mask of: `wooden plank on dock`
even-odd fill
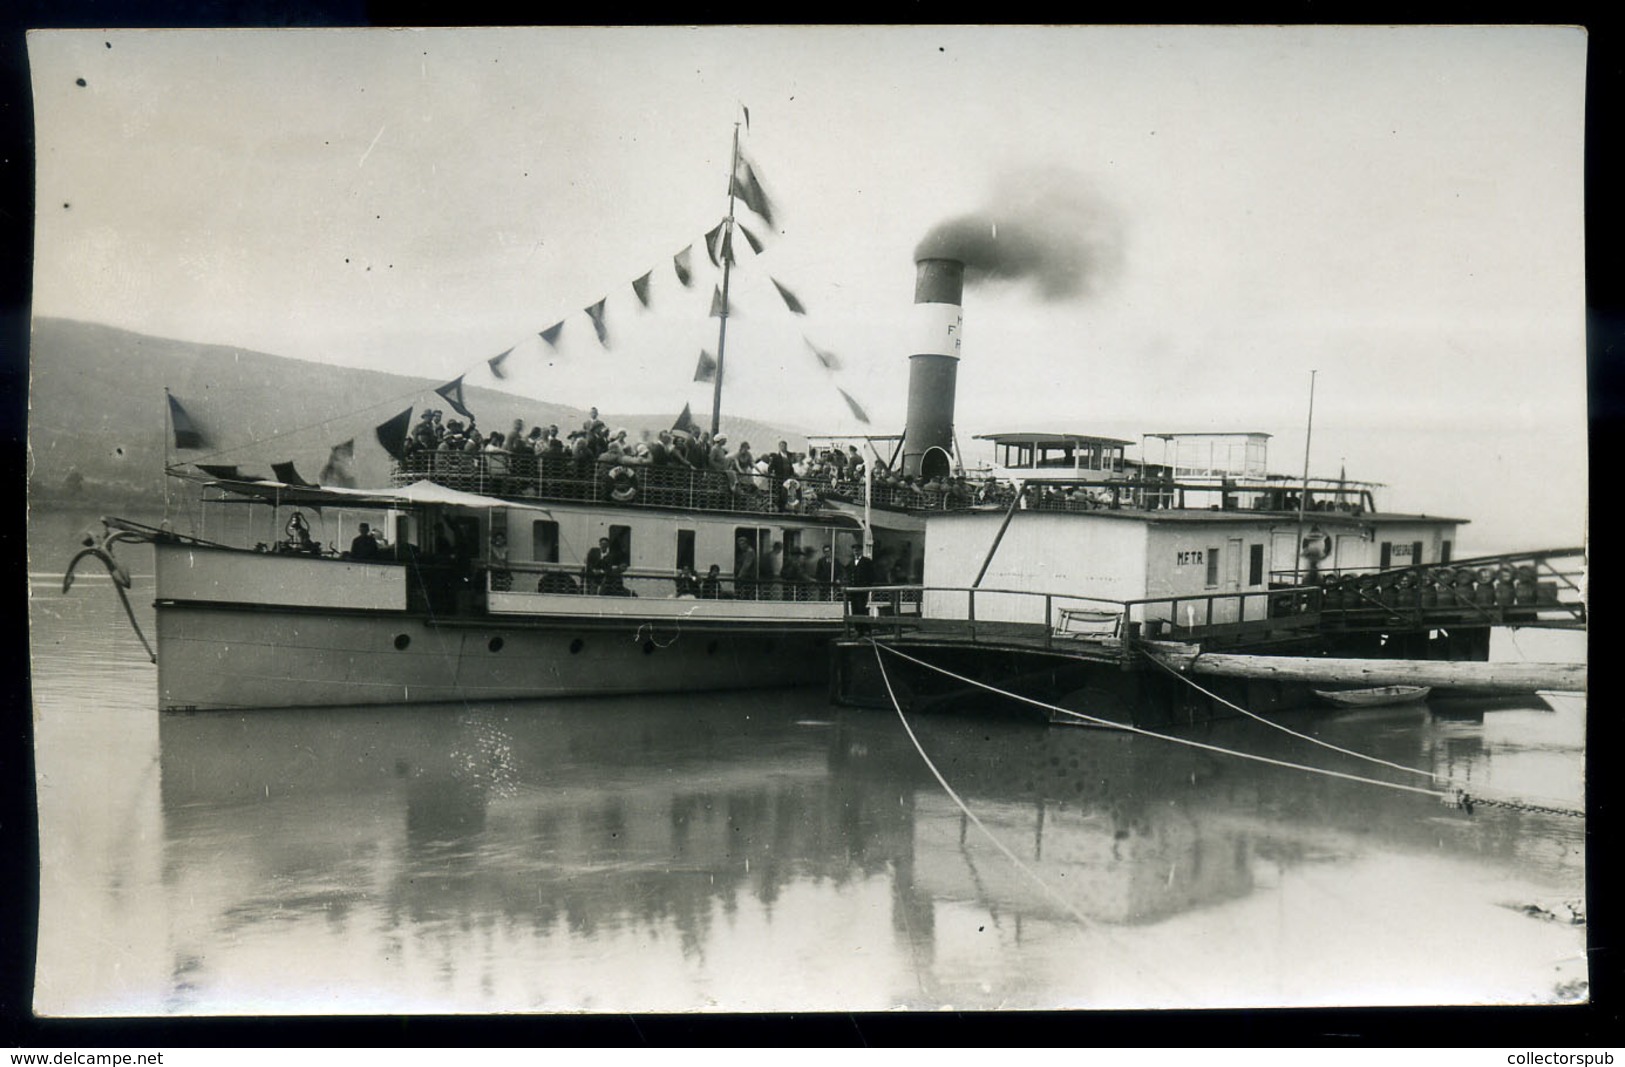
[[[1586,689],[1587,665],[1568,663],[1499,663],[1421,660],[1356,659],[1204,653],[1189,662],[1189,671],[1202,675],[1365,686],[1406,684],[1505,692],[1533,692],[1541,690],[1582,692]]]

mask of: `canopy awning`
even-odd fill
[[[274,481],[217,480],[205,484],[227,492],[276,504],[316,507],[338,506],[398,509],[431,506],[453,506],[473,508],[510,507],[546,512],[543,506],[451,489],[424,479],[399,489],[361,489],[332,486],[306,486]]]

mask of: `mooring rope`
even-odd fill
[[[993,686],[961,675],[907,654],[892,646],[879,645],[872,637],[870,642],[899,657],[963,683],[1052,712],[1078,719],[1097,725],[1247,760],[1389,788],[1448,800],[1452,795],[1445,791],[1384,781],[1243,752],[1189,739],[1161,733],[1068,709]]]
[[[1433,772],[1396,763],[1330,743],[1275,722],[1221,696],[1171,667],[1152,654],[1145,657],[1174,677],[1221,704],[1238,712],[1244,716],[1287,734],[1339,753],[1408,773],[1423,776],[1435,781],[1449,781],[1448,777]]]
[[[1391,782],[1244,752],[1172,735],[1163,734],[1065,708],[996,687],[961,675],[908,654],[892,646],[881,645],[871,637],[872,644],[906,660],[966,684],[1049,711],[1104,727],[1141,735],[1223,755],[1394,790],[1436,797],[1444,804],[1464,809],[1470,814],[1475,804],[1570,817],[1585,818],[1585,811],[1566,807],[1534,805],[1513,799],[1486,798],[1472,794],[1458,787],[1442,790]]]
[[[1058,892],[1026,864],[991,831],[970,808],[949,783],[926,752],[911,726],[893,689],[883,660],[880,655],[881,646],[871,635],[870,642],[874,649],[878,667],[889,698],[903,728],[918,755],[940,786],[968,820],[1023,874],[1084,927],[1101,936],[1120,950],[1111,934],[1082,912],[1069,900]],[[1149,971],[1158,979],[1175,991],[1181,991],[1178,985],[1156,971]]]

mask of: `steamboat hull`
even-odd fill
[[[828,647],[836,632],[823,626],[706,625],[630,619],[449,619],[411,614],[344,613],[258,606],[159,602],[157,616],[160,709],[170,711],[408,704],[735,690],[821,684],[828,675]]]

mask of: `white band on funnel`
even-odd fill
[[[930,303],[918,303],[914,306],[909,354],[933,354],[959,358],[963,319],[961,305]]]

